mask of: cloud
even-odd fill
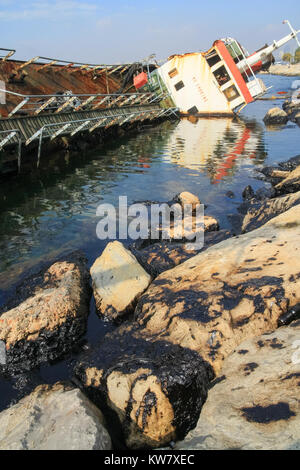
[[[27,20],[44,19],[51,20],[49,19],[58,20],[63,18],[61,17],[70,17],[79,16],[83,14],[93,14],[100,7],[96,4],[82,1],[70,0],[56,0],[52,1],[44,0],[38,0],[30,2],[18,2],[6,0],[0,2],[0,7],[4,6],[5,8],[0,9],[0,19],[4,21]],[[21,3],[25,4],[23,8]]]

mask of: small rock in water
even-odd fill
[[[288,120],[288,116],[286,112],[280,108],[278,107],[274,107],[276,108],[272,108],[269,110],[264,118],[264,121],[266,125],[271,125],[286,124]]]
[[[199,205],[201,205],[200,199],[195,195],[189,192],[186,191],[181,193],[173,199],[175,200],[173,201],[179,202],[183,208],[186,205],[192,205],[192,210],[195,211]]]
[[[225,193],[226,197],[230,198],[234,198],[235,196],[234,192],[230,191],[228,191]]]
[[[255,198],[258,200],[263,200],[271,198],[275,196],[276,194],[276,192],[274,188],[273,187],[267,188],[263,187],[263,188],[258,189],[255,194]]]
[[[244,190],[242,194],[243,199],[246,200],[252,199],[254,197],[255,193],[253,189],[249,184]]]

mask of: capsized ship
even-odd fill
[[[295,38],[300,46],[297,36],[300,31],[294,30],[287,19],[283,22],[290,27],[291,33],[278,41],[274,41],[270,46],[266,45],[261,49],[250,55],[238,41],[232,38],[216,40],[207,52],[198,52],[172,56],[161,66],[148,75],[144,72],[135,77],[136,88],[146,87],[152,91],[156,90],[158,94],[164,92],[169,93],[169,99],[165,102],[165,106],[176,106],[182,115],[230,115],[255,100],[266,92],[266,88],[262,80],[256,76],[258,72],[268,68],[274,61],[273,52]]]

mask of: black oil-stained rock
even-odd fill
[[[220,230],[218,231],[205,233],[204,238],[204,247],[200,250],[188,250],[185,243],[172,243],[164,241],[161,241],[146,247],[138,249],[136,244],[131,245],[130,249],[139,262],[148,273],[154,278],[163,272],[171,269],[212,246],[231,237],[232,233],[227,230]]]
[[[1,370],[6,373],[14,374],[31,369],[44,362],[56,360],[76,346],[85,332],[88,314],[91,291],[89,284],[89,276],[84,256],[79,252],[74,252],[64,259],[58,261],[47,268],[23,280],[21,284],[16,287],[15,294],[2,309],[0,320],[0,352]]]
[[[128,447],[134,449],[157,447],[182,438],[196,424],[202,406],[206,398],[209,383],[213,376],[212,369],[197,353],[165,341],[141,335],[137,327],[128,324],[122,326],[113,333],[106,337],[103,342],[83,356],[76,366],[74,372],[75,377],[95,404],[101,407],[108,417],[107,422],[111,423],[114,440],[120,446],[120,441]]]
[[[300,366],[298,345],[300,329],[300,323],[294,322],[291,326],[287,326],[270,333],[249,339],[241,344],[239,349],[228,356],[225,360],[219,377],[214,380],[214,386],[209,390],[207,399],[202,409],[196,428],[190,432],[183,442],[177,444],[176,449],[183,450],[227,450],[231,449],[248,450],[300,450],[300,409],[298,400],[300,388]],[[240,354],[246,350],[246,355]]]
[[[278,327],[280,327],[288,325],[294,321],[300,319],[300,303],[298,303],[298,304],[291,308],[288,312],[281,316],[278,320]]]

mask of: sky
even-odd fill
[[[282,37],[289,33],[288,26],[281,23],[285,19],[289,19],[295,29],[300,29],[300,0],[253,0],[246,2],[233,0],[114,0],[0,0],[0,47],[17,49],[15,58],[26,60],[36,56],[43,56],[67,60],[97,64],[110,64],[127,62],[144,59],[155,52],[158,60],[165,60],[170,54],[207,50],[216,39],[228,36],[237,38],[250,53],[264,45]],[[285,51],[296,48],[296,42],[292,41],[291,46],[285,47]]]

